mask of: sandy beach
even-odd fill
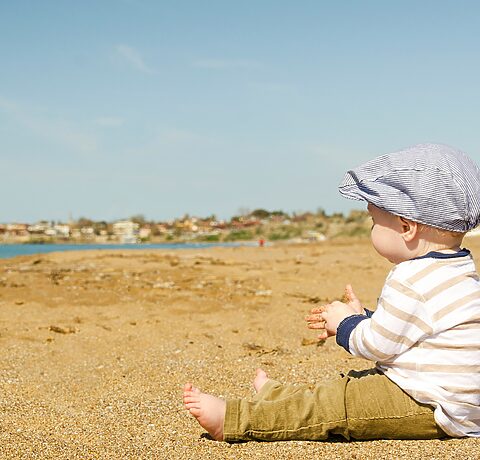
[[[350,282],[365,306],[374,306],[390,264],[375,254],[368,240],[345,240],[332,243],[167,251],[95,251],[55,253],[37,256],[24,256],[0,261],[0,458],[51,459],[254,459],[299,459],[303,458],[364,459],[420,458],[425,459],[480,459],[480,440],[466,439],[432,441],[312,442],[241,443],[231,445],[210,440],[200,426],[184,411],[181,401],[182,385],[189,380],[205,391],[226,397],[252,396],[251,382],[257,367],[263,367],[271,377],[284,382],[315,383],[349,370],[371,367],[372,363],[351,357],[330,339],[321,344],[315,343],[315,333],[307,329],[303,318],[313,306],[341,297],[345,283]],[[480,263],[480,238],[465,241]]]

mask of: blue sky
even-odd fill
[[[14,1],[0,0],[0,144],[1,192],[0,222],[87,217],[112,220],[140,213],[151,219],[168,219],[186,214],[231,217],[241,208],[294,211],[317,210],[348,212],[359,205],[340,197],[336,188],[345,171],[375,156],[420,142],[443,142],[462,149],[480,163],[479,113],[480,49],[480,2],[456,0],[349,1],[265,0],[191,0]]]

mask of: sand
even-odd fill
[[[370,368],[372,363],[352,357],[329,339],[321,346],[314,343],[315,333],[306,328],[303,318],[311,307],[341,297],[346,282],[351,282],[365,306],[373,306],[391,265],[375,254],[366,239],[309,245],[165,251],[82,251],[23,257],[0,261],[0,458],[111,459],[123,458],[190,459],[299,459],[303,458],[360,459],[422,458],[429,459],[480,459],[480,440],[337,442],[290,442],[229,444],[212,441],[180,404],[183,382],[192,381],[203,390],[227,397],[252,396],[251,383],[256,367],[263,367],[270,376],[283,382],[314,383],[348,370]],[[480,243],[472,238],[467,244],[480,256]]]

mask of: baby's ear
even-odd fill
[[[417,234],[419,229],[419,224],[416,222],[410,220],[403,217],[399,217],[401,223],[402,233],[402,237],[403,237],[405,241],[409,242],[413,240]]]

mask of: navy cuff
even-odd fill
[[[352,332],[359,323],[364,320],[368,319],[367,315],[356,314],[356,315],[349,316],[342,320],[338,326],[337,330],[336,339],[337,344],[341,346],[350,353],[349,346],[349,339]]]
[[[372,317],[372,316],[374,312],[370,310],[366,309],[363,310],[365,310],[365,314],[368,318]]]

